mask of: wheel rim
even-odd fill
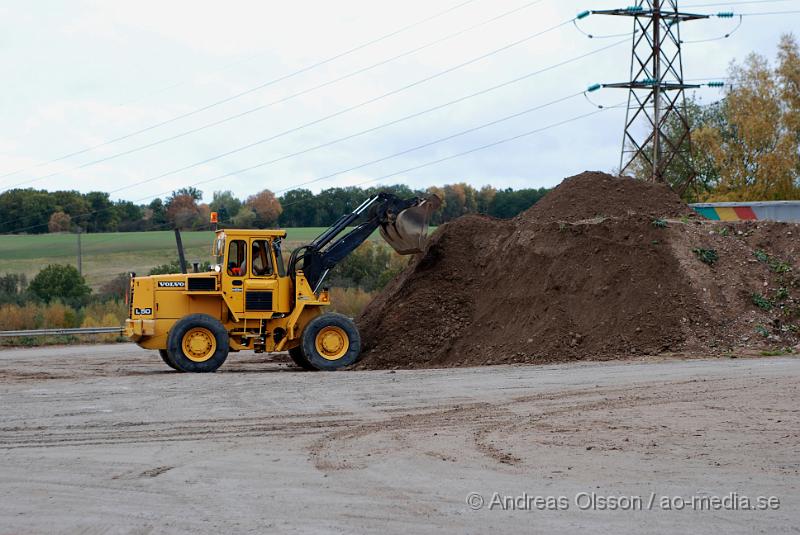
[[[182,349],[185,356],[190,360],[196,362],[204,362],[210,359],[216,351],[216,340],[213,334],[210,330],[200,327],[195,327],[186,332],[182,341]]]
[[[337,360],[343,357],[347,352],[349,348],[349,339],[346,333],[342,328],[335,326],[328,326],[320,330],[315,339],[315,344],[317,352],[326,360]]]

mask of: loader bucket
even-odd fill
[[[385,241],[398,253],[402,255],[419,253],[423,252],[427,243],[427,233],[431,214],[441,206],[441,200],[435,195],[431,195],[415,205],[401,211],[380,226],[380,232]]]

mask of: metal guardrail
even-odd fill
[[[44,336],[53,335],[80,335],[103,334],[122,334],[124,327],[89,327],[87,328],[60,328],[44,329],[28,330],[6,331],[0,331],[0,337]]]

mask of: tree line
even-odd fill
[[[368,188],[350,187],[325,189],[318,193],[305,189],[290,190],[279,197],[267,189],[243,199],[238,198],[230,191],[215,191],[210,203],[203,203],[203,192],[193,187],[177,190],[165,199],[157,198],[145,205],[123,200],[112,201],[106,192],[52,191],[29,189],[14,189],[0,193],[0,233],[101,232],[123,232],[174,229],[196,230],[208,228],[211,212],[217,212],[220,225],[245,228],[296,227],[322,227],[330,225],[343,214],[352,211],[368,197],[380,191],[388,191],[404,198],[434,193],[443,200],[442,208],[433,215],[432,224],[437,225],[465,214],[484,214],[500,218],[511,218],[530,207],[546,193],[547,189],[496,189],[488,185],[478,189],[466,183],[457,183],[415,191],[404,185]]]

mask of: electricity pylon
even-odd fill
[[[692,161],[690,127],[686,113],[685,90],[702,86],[684,83],[681,52],[680,23],[688,21],[709,18],[709,15],[679,12],[677,0],[636,0],[635,5],[623,9],[592,10],[593,14],[633,17],[634,23],[630,78],[628,82],[603,84],[603,87],[628,89],[628,102],[620,162],[620,175],[630,170],[633,165],[644,166],[649,179],[655,182],[666,182],[666,169],[677,159],[682,161],[686,175],[672,180],[671,186],[679,193],[683,193],[695,177]]]

